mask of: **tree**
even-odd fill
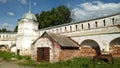
[[[56,8],[51,9],[53,10],[48,11],[44,11],[40,14],[36,14],[37,19],[39,23],[39,29],[42,28],[53,26],[62,24],[66,23],[71,22],[71,18],[70,17],[71,13],[70,10],[65,6],[63,5]]]
[[[18,28],[18,25],[14,28],[14,32],[17,32]]]
[[[2,28],[1,30],[0,28],[0,32],[8,32],[6,28]]]

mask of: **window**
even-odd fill
[[[104,19],[103,21],[103,25],[106,26],[105,21]]]
[[[113,17],[112,20],[113,26],[115,23],[115,19]]]
[[[77,31],[78,30],[78,26],[76,25],[75,24],[76,30]]]
[[[90,29],[90,24],[88,22],[88,29]]]
[[[65,26],[65,31],[66,33],[67,29]]]
[[[83,28],[83,24],[81,24],[82,30]]]
[[[97,24],[97,20],[95,23],[95,27],[97,28],[98,27]]]
[[[72,30],[72,26],[70,26],[70,33]]]

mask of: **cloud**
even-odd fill
[[[8,15],[13,16],[14,16],[14,13],[12,12],[7,12]]]
[[[6,0],[0,0],[1,3],[6,3]]]
[[[94,1],[92,2],[88,2],[77,5],[74,9],[71,10],[71,17],[73,20],[73,22],[77,22],[83,20],[91,19],[99,17],[108,15],[116,13],[119,13],[120,11],[120,3],[104,3],[100,1]]]
[[[9,30],[13,31],[15,27],[15,25],[8,24],[6,21],[5,23],[1,24],[0,25],[0,29],[5,28],[8,30]]]
[[[38,4],[35,2],[32,4],[35,6]]]
[[[20,4],[27,4],[27,0],[19,0],[18,1],[22,3]]]

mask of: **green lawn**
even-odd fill
[[[25,57],[15,55],[14,53],[4,52],[0,52],[0,58],[3,58],[5,60],[9,60],[9,61],[11,60],[9,59],[13,57],[18,59],[18,61],[21,60],[25,59],[24,60],[24,61],[18,63],[19,65],[30,66],[37,68],[120,68],[120,59],[114,59],[114,64],[105,63],[104,61],[92,61],[92,58],[74,58],[70,60],[57,62],[55,63],[44,62],[40,63],[32,61],[30,58],[31,57],[23,56]]]

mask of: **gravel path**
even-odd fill
[[[18,65],[13,62],[6,62],[2,60],[0,60],[0,68],[34,68],[32,67],[22,66]]]

